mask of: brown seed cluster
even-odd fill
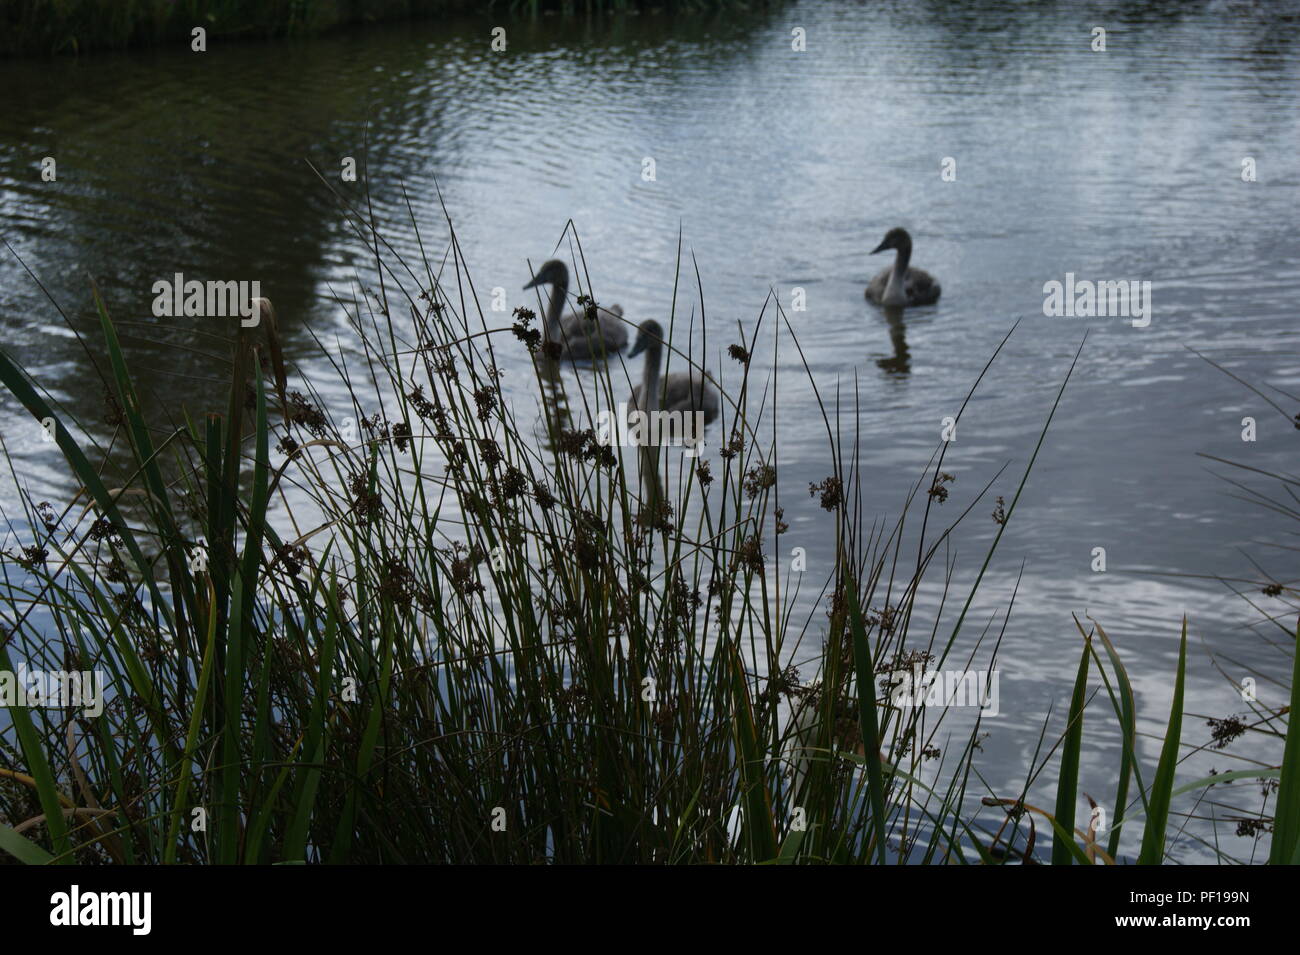
[[[818,483],[810,483],[809,488],[810,496],[816,496],[820,493],[820,505],[824,510],[833,511],[843,504],[841,480],[837,477],[831,476]]]
[[[382,517],[385,510],[381,495],[376,491],[371,491],[368,477],[362,473],[356,473],[349,479],[349,487],[352,497],[352,512],[357,516],[359,523],[366,525],[370,524]]]
[[[327,436],[328,423],[324,413],[299,391],[290,391],[288,396],[289,418],[293,424],[305,428],[313,437],[318,439]]]
[[[777,474],[774,466],[767,464],[756,464],[745,475],[743,486],[746,495],[752,499],[774,486],[776,482]]]
[[[530,354],[536,354],[541,344],[542,336],[539,330],[531,327],[531,323],[535,320],[536,314],[530,309],[521,306],[515,309],[513,315],[516,320],[512,325],[511,329],[516,338],[525,344]]]
[[[1206,722],[1211,730],[1211,746],[1216,749],[1223,749],[1247,731],[1248,727],[1243,720],[1235,716],[1229,716],[1222,719],[1209,718]]]
[[[946,484],[955,481],[955,477],[947,472],[940,472],[934,479],[928,493],[931,499],[936,501],[941,504],[945,502],[948,498],[949,494]]]
[[[611,447],[600,442],[593,428],[580,430],[560,429],[556,436],[556,446],[559,451],[577,459],[593,462],[600,466],[613,467],[618,461]]]

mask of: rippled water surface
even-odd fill
[[[1070,614],[1100,619],[1129,663],[1145,730],[1158,737],[1168,711],[1181,615],[1189,616],[1188,738],[1201,739],[1204,718],[1245,710],[1231,682],[1257,670],[1265,694],[1290,662],[1234,586],[1270,614],[1284,605],[1259,594],[1260,565],[1280,581],[1292,581],[1294,523],[1215,475],[1225,473],[1295,505],[1276,484],[1197,456],[1218,455],[1271,471],[1293,471],[1300,378],[1295,302],[1300,301],[1298,11],[1293,4],[1046,5],[1015,15],[983,3],[805,3],[716,17],[507,20],[509,51],[492,53],[488,19],[402,24],[299,42],[214,44],[206,55],[164,50],[0,64],[0,230],[0,324],[4,345],[91,429],[104,433],[102,397],[87,352],[99,354],[88,280],[97,281],[115,318],[157,404],[200,412],[216,406],[223,346],[199,335],[218,330],[153,318],[151,285],[162,277],[257,279],[276,304],[291,352],[311,374],[309,334],[352,336],[336,298],[371,280],[370,258],[312,165],[350,202],[364,203],[363,186],[337,182],[341,156],[365,160],[375,215],[397,252],[419,261],[408,198],[431,259],[448,252],[439,190],[486,309],[494,286],[514,305],[537,303],[519,290],[573,219],[599,298],[622,303],[631,318],[668,317],[681,241],[679,321],[701,323],[694,268],[701,274],[710,368],[722,368],[738,322],[751,331],[770,292],[783,306],[824,397],[842,393],[841,428],[857,435],[868,513],[893,518],[983,365],[1017,319],[1021,323],[968,409],[946,459],[955,511],[1009,462],[989,493],[1010,499],[1076,349],[1088,334],[1076,371],[988,575],[973,636],[1021,582],[1001,650],[1001,716],[989,722],[983,767],[999,787],[1022,781],[1050,707],[1066,705],[1081,642]],[[804,545],[814,572],[827,525],[803,487],[831,473],[821,416],[798,350],[767,337],[754,358],[757,381],[779,371],[778,443],[788,531],[775,557]],[[862,300],[865,281],[886,263],[866,255],[893,225],[912,231],[916,264],[934,272],[945,288],[938,307],[909,311],[900,330]],[[1151,281],[1154,307],[1146,329],[1119,319],[1044,318],[1043,283],[1066,276]],[[35,500],[69,497],[69,481],[35,427],[6,395],[0,402],[4,440]],[[950,554],[958,582],[971,580],[997,527],[981,502]],[[1082,784],[1109,791],[1119,752],[1101,699]],[[505,382],[520,408],[537,401],[522,353]],[[1282,412],[1188,350],[1190,346],[1260,387]],[[71,333],[13,253],[17,253],[87,339]],[[1186,770],[1244,768],[1223,754],[1200,754]],[[5,478],[0,498],[10,521],[20,514],[13,479]],[[38,162],[56,157],[58,182],[41,182]],[[1107,27],[1107,51],[1090,50],[1092,26]],[[792,27],[806,29],[807,52],[791,51]],[[1258,441],[1242,442],[1243,417],[1257,419]],[[1096,547],[1106,548],[1107,572],[1091,570]],[[956,181],[940,179],[944,157],[956,160]],[[1244,158],[1255,160],[1257,182],[1242,181]]]

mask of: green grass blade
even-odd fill
[[[863,741],[864,757],[872,815],[871,825],[879,864],[886,864],[886,825],[883,774],[875,699],[876,678],[872,656],[859,601],[857,584],[853,577],[846,575],[845,586],[853,589],[848,602],[857,677],[860,729]]]
[[[1107,852],[1113,858],[1117,858],[1120,836],[1120,828],[1124,818],[1129,786],[1135,768],[1136,758],[1136,709],[1133,691],[1127,672],[1116,650],[1102,626],[1094,621],[1094,626],[1110,660],[1118,683],[1120,707],[1117,713],[1124,742],[1121,757],[1119,777],[1114,805],[1115,809]]]
[[[1163,862],[1166,831],[1181,737],[1186,655],[1187,620],[1183,617],[1179,658],[1174,694],[1169,722],[1156,774],[1152,785],[1148,811],[1138,863],[1142,865],[1157,865]]]
[[[49,864],[54,861],[54,857],[40,846],[26,838],[7,825],[0,824],[0,849],[8,852],[21,863],[29,865],[42,865]]]
[[[1091,646],[1090,638],[1086,637],[1078,668],[1069,710],[1067,727],[1061,755],[1055,816],[1060,828],[1053,842],[1051,861],[1053,865],[1070,865],[1073,857],[1069,849],[1073,845],[1078,787],[1079,762],[1082,744],[1084,710],[1086,701],[1088,669]]]
[[[173,807],[173,818],[166,846],[164,860],[166,864],[174,864],[179,841],[179,831],[185,811],[189,787],[194,770],[194,755],[197,749],[200,730],[214,663],[214,652],[216,644],[216,613],[209,613],[206,642],[198,682],[193,700],[184,753],[179,769],[179,779]]]
[[[338,580],[332,575],[325,617],[325,629],[319,657],[318,682],[309,720],[307,735],[303,752],[309,764],[304,773],[294,800],[294,809],[285,838],[284,857],[286,861],[305,861],[309,827],[321,776],[320,766],[324,763],[327,731],[327,703],[333,691],[333,674],[337,656],[336,625],[340,613]]]
[[[765,761],[758,742],[744,665],[734,642],[729,640],[726,650],[732,675],[733,723],[738,754],[741,761],[740,773],[743,789],[742,798],[744,805],[743,831],[746,836],[753,861],[762,862],[769,861],[776,857],[778,850],[772,807],[763,772]]]
[[[25,705],[6,708],[16,732],[29,774],[34,779],[41,808],[46,818],[45,827],[49,834],[52,846],[61,863],[72,863],[71,844],[61,801],[58,794],[54,774],[47,759],[45,749]],[[0,645],[0,664],[5,672],[14,673],[7,651]]]
[[[1300,734],[1290,733],[1289,724],[1282,764],[1270,857],[1270,864],[1295,864],[1300,848]],[[1290,716],[1292,721],[1300,710],[1300,623],[1297,629],[1298,646],[1293,652],[1293,671],[1291,683]]]

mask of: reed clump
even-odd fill
[[[859,410],[843,395],[821,396],[826,478],[786,489],[772,435],[773,383],[750,381],[754,355],[799,344],[774,301],[732,341],[715,381],[726,398],[710,438],[717,457],[610,447],[591,423],[629,390],[610,365],[570,372],[551,362],[528,309],[503,322],[480,309],[452,229],[442,265],[404,262],[369,221],[353,218],[361,238],[375,253],[376,290],[348,304],[354,348],[321,348],[310,380],[284,361],[268,321],[234,341],[225,411],[165,422],[147,421],[112,318],[95,294],[117,422],[113,439],[130,447],[128,465],[106,455],[1,352],[0,380],[37,421],[53,420],[53,435],[81,491],[63,507],[28,500],[26,543],[0,564],[0,668],[103,670],[109,682],[102,713],[15,706],[0,733],[0,851],[18,862],[148,863],[431,862],[758,863],[1047,861],[1114,860],[1122,830],[1147,861],[1161,860],[1179,738],[1148,786],[1139,779],[1132,695],[1118,655],[1100,627],[1081,628],[1080,680],[1067,724],[1016,794],[990,793],[979,784],[980,719],[950,739],[944,707],[898,705],[894,691],[904,674],[956,662],[993,670],[1001,635],[969,634],[968,615],[1034,462],[994,510],[989,488],[962,493],[943,468],[944,446],[911,488],[893,524],[865,515],[855,447],[840,438]],[[1129,808],[1108,846],[1072,818],[1088,674],[1096,665],[1130,742],[1115,805]],[[825,512],[827,546],[798,572],[777,560],[791,499],[811,499]],[[960,521],[993,511],[1000,528],[971,584],[957,589],[946,546]],[[1061,795],[1052,814],[1024,802],[1030,783],[1059,749]],[[534,375],[538,402],[521,408],[501,386],[504,374]],[[675,294],[667,339],[688,341],[691,320]],[[703,369],[701,356],[675,351],[670,360]],[[331,368],[336,391],[317,387]],[[1282,801],[1297,798],[1283,776]]]

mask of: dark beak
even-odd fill
[[[646,345],[646,337],[642,335],[638,337],[634,344],[632,349],[628,353],[629,358],[635,357],[643,351]]]
[[[535,287],[543,283],[540,277],[536,277],[533,279],[523,287],[524,291]]]
[[[884,251],[888,248],[887,244],[887,240],[883,240],[875,249],[874,248],[870,254],[875,254]]]

